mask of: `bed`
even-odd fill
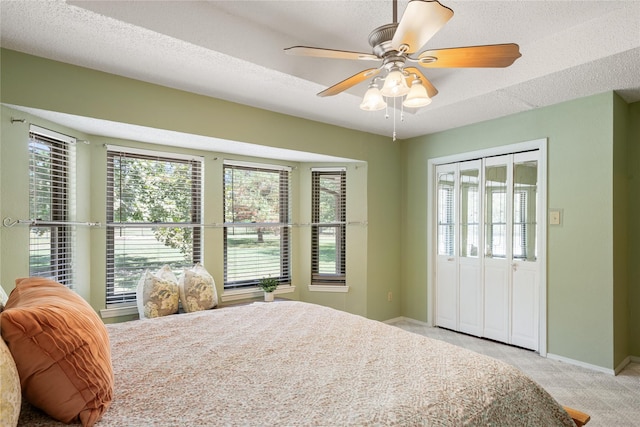
[[[141,426],[284,425],[293,426],[435,425],[450,426],[467,425],[574,426],[567,413],[546,391],[518,370],[504,363],[449,344],[411,333],[389,325],[318,305],[292,301],[260,302],[244,305],[107,325],[113,371],[113,398],[95,426]],[[23,403],[18,425],[41,426],[63,425],[27,403]]]

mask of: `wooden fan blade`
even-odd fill
[[[366,53],[346,51],[337,50],[320,48],[303,46],[292,46],[294,47],[284,48],[286,54],[293,55],[318,57],[338,59],[361,60],[372,60],[379,61],[380,59],[375,55]]]
[[[517,44],[512,43],[506,44],[475,46],[430,50],[421,53],[418,57],[418,62],[422,67],[431,68],[499,67],[508,67],[521,55]]]
[[[397,28],[391,43],[392,48],[399,51],[403,51],[409,54],[419,51],[448,21],[452,17],[454,12],[450,9],[444,6],[435,0],[411,0],[408,4]]]
[[[438,91],[433,85],[422,73],[418,68],[412,67],[407,67],[403,69],[411,74],[407,78],[407,82],[408,86],[412,86],[411,85],[413,78],[412,74],[416,74],[421,80],[424,87],[425,87],[430,98],[432,98],[438,94]]]
[[[355,85],[380,73],[381,69],[379,68],[371,68],[373,69],[364,70],[359,73],[352,76],[328,88],[323,91],[318,93],[317,95],[322,97],[335,95]]]

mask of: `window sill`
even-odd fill
[[[224,302],[235,301],[244,299],[261,297],[264,295],[264,291],[263,291],[258,288],[253,287],[248,289],[232,290],[224,291],[221,297],[221,301]],[[280,285],[274,292],[275,295],[291,293],[295,291],[295,286],[287,285]]]
[[[308,290],[312,292],[326,292],[343,293],[347,293],[349,290],[349,286],[343,285],[309,285]]]
[[[265,293],[257,288],[249,288],[247,289],[225,291],[221,297],[221,301],[224,302],[235,301],[245,299],[262,297]],[[136,305],[123,304],[121,305],[113,305],[104,309],[100,310],[100,315],[103,319],[138,314],[138,310]],[[295,292],[295,286],[287,285],[280,285],[274,292],[275,295],[291,293]]]
[[[137,305],[123,304],[121,305],[113,305],[104,309],[100,310],[100,315],[103,319],[106,318],[111,318],[123,316],[130,315],[138,314],[138,310]]]

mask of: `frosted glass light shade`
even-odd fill
[[[403,103],[404,106],[410,108],[418,108],[423,107],[430,104],[432,100],[429,96],[425,88],[419,80],[415,80],[412,84],[411,88],[406,98]]]
[[[387,105],[383,98],[377,85],[371,85],[367,91],[360,106],[361,109],[367,111],[375,111],[379,110],[384,109]]]
[[[396,69],[392,69],[388,74],[386,78],[382,89],[381,90],[382,95],[386,97],[398,97],[406,95],[410,90],[406,83],[405,77],[400,70]]]

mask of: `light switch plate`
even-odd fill
[[[560,225],[561,223],[561,210],[555,209],[549,211],[549,224],[552,225]]]

